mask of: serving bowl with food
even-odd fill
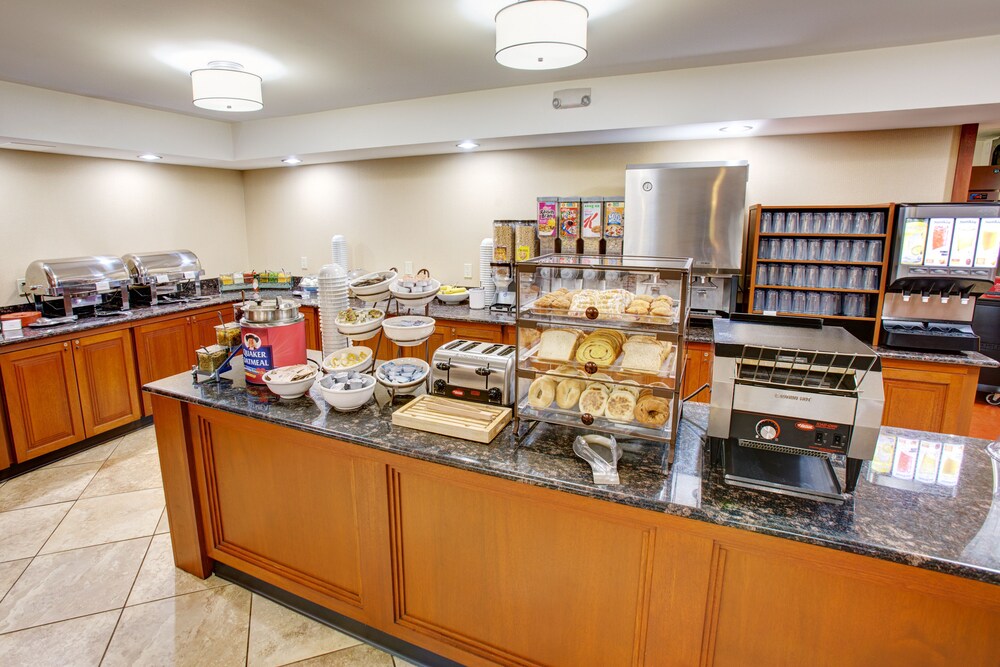
[[[447,285],[442,285],[437,295],[438,300],[448,304],[459,303],[469,298],[469,293],[467,288]]]
[[[278,367],[267,372],[263,375],[263,379],[269,390],[284,399],[294,399],[302,396],[309,391],[320,372],[317,367],[306,364],[298,364],[289,366]]]
[[[385,319],[382,323],[382,327],[389,339],[398,345],[406,347],[421,343],[433,334],[436,322],[434,318],[422,316],[397,316]]]
[[[416,276],[408,275],[397,277],[389,283],[389,292],[401,305],[411,309],[429,304],[439,292],[441,287],[440,281],[431,278],[429,272],[422,270]]]
[[[336,410],[342,412],[349,412],[357,410],[364,406],[373,396],[376,380],[372,376],[354,371],[337,371],[326,376],[320,381],[319,386],[324,400]]]
[[[340,334],[359,340],[370,338],[377,334],[385,317],[385,312],[379,309],[371,308],[363,308],[357,309],[349,308],[338,313],[335,324]]]
[[[369,273],[349,281],[348,286],[354,295],[360,298],[362,296],[379,294],[388,291],[388,284],[398,276],[394,270],[388,270]]]
[[[376,370],[375,379],[381,384],[400,394],[410,393],[426,379],[429,372],[429,365],[423,360],[418,358],[404,357],[382,363]]]
[[[374,360],[374,355],[372,349],[365,346],[350,346],[335,351],[323,359],[322,368],[327,373],[358,371],[363,372],[370,368]]]

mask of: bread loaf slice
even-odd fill
[[[542,332],[540,345],[537,357],[542,360],[553,361],[570,361],[574,359],[575,354],[580,336],[577,331],[564,329],[549,329]]]

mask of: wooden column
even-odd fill
[[[951,200],[953,202],[967,202],[973,158],[978,131],[978,123],[961,125]]]

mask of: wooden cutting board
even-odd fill
[[[490,443],[511,419],[512,413],[510,408],[464,401],[424,394],[395,411],[392,416],[392,424],[483,443]]]

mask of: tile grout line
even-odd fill
[[[107,652],[120,624],[123,614],[136,582],[151,548],[152,536],[150,536],[146,549],[140,562],[128,592],[124,598],[122,605],[119,609],[119,615],[114,627],[108,638],[108,640],[98,664],[102,664],[107,656]]]
[[[0,637],[5,637],[9,635],[45,627],[61,623],[80,619],[121,610],[116,607],[90,612],[62,619],[47,622],[1,633]]]
[[[50,552],[42,554],[37,554],[33,558],[68,553],[74,551],[90,548],[99,547],[108,545],[149,538],[150,539],[156,536],[154,527],[154,532],[147,535],[140,535],[93,544],[89,544]],[[43,545],[40,550],[45,547]]]
[[[249,651],[251,639],[251,630],[254,599],[254,592],[249,591],[250,595],[249,606],[248,605],[249,611],[247,621],[247,639],[244,664],[245,666],[249,667]]]

